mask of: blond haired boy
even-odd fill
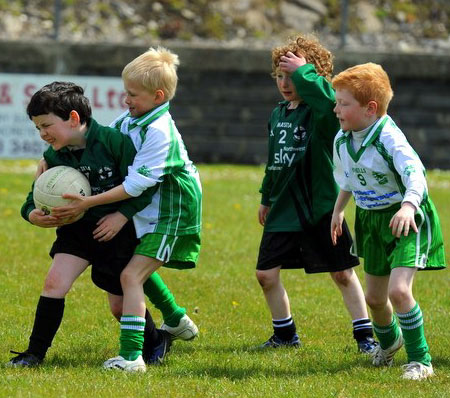
[[[135,254],[120,276],[124,295],[119,356],[105,362],[104,367],[129,371],[146,371],[142,357],[143,332],[145,324],[145,298],[142,285],[152,273],[162,265],[182,269],[195,267],[200,249],[201,209],[202,192],[198,172],[188,155],[182,139],[169,112],[169,102],[174,96],[178,80],[177,76],[178,56],[163,47],[149,49],[125,66],[122,76],[127,95],[125,101],[129,109],[112,124],[122,132],[130,136],[138,150],[134,161],[123,184],[103,194],[92,196],[90,200],[79,197],[67,196],[78,200],[57,214],[64,217],[68,214],[77,214],[91,207],[141,195],[147,188],[154,189],[151,203],[133,218],[140,243],[135,250]],[[124,220],[112,214],[104,223],[103,236],[107,239],[120,229]],[[166,355],[162,351],[161,360]]]
[[[339,120],[341,128],[334,141],[335,178],[341,189],[335,205],[331,226],[332,239],[334,243],[340,235],[345,206],[353,194],[356,204],[355,234],[357,255],[363,257],[367,284],[366,299],[371,310],[374,322],[374,330],[381,344],[372,352],[372,361],[375,366],[392,365],[395,353],[405,344],[408,362],[403,368],[403,378],[413,380],[426,379],[434,374],[424,330],[422,312],[412,293],[413,280],[418,270],[429,270],[446,268],[442,235],[437,212],[428,194],[424,166],[402,132],[386,112],[393,94],[388,76],[381,66],[373,63],[367,63],[347,69],[333,78],[332,83],[336,91],[336,106],[334,110]],[[395,309],[398,321],[392,316]]]

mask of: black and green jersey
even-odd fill
[[[127,174],[127,167],[132,164],[136,151],[130,138],[111,128],[100,125],[91,118],[86,135],[86,147],[82,150],[72,151],[66,148],[56,151],[50,147],[43,153],[49,168],[62,165],[73,167],[83,173],[89,180],[91,186],[92,196],[101,193],[121,184]],[[94,207],[88,210],[84,217],[93,220],[97,220],[109,213],[119,211],[129,219],[137,212],[145,208],[151,200],[151,191],[145,191],[141,196],[123,201]],[[29,221],[28,215],[35,207],[31,190],[21,210],[22,217]]]
[[[334,180],[332,159],[333,139],[339,128],[339,123],[333,111],[335,104],[335,94],[329,81],[317,74],[313,65],[307,64],[295,70],[291,77],[302,101],[296,109],[288,110],[288,101],[281,102],[273,111],[268,125],[269,135],[268,160],[261,189],[262,196],[261,203],[271,208],[265,223],[265,232],[287,231],[300,231],[317,223],[325,213],[332,211],[338,192],[338,188]]]

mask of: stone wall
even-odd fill
[[[183,136],[192,159],[197,162],[227,162],[253,164],[264,163],[266,158],[266,126],[270,112],[280,98],[270,74],[270,50],[253,50],[179,46],[168,46],[180,56],[179,83],[177,94],[172,103],[171,111]],[[450,55],[435,56],[414,54],[358,53],[335,50],[335,73],[349,66],[370,61],[382,64],[389,74],[394,91],[389,113],[403,130],[423,161],[427,168],[450,169]],[[147,48],[142,46],[98,45],[84,45],[53,42],[0,42],[0,72],[5,73],[29,73],[81,75],[119,76],[124,65]]]

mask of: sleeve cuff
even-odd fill
[[[264,196],[262,196],[261,199],[261,204],[265,206],[270,206],[270,202],[269,198],[268,198]]]
[[[149,178],[137,173],[133,170],[129,170],[129,175],[125,179],[123,183],[123,187],[127,194],[131,196],[136,197],[140,196],[145,190],[156,185],[158,181]]]
[[[415,207],[416,211],[420,206],[420,204],[422,200],[422,198],[415,194],[407,194],[402,201],[402,204],[406,202],[410,203],[411,204]]]

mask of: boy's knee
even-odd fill
[[[273,274],[271,272],[263,270],[257,270],[256,273],[256,277],[261,287],[264,288],[272,286],[275,282]]]
[[[108,299],[110,310],[113,316],[119,321],[120,321],[123,311],[123,296],[114,295],[112,294],[108,294]]]
[[[122,315],[122,305],[118,305],[117,303],[110,303],[110,309],[113,316],[114,316],[119,322]]]
[[[373,310],[381,309],[385,307],[388,301],[380,297],[369,294],[365,294],[365,300],[368,306]]]
[[[137,278],[135,274],[126,268],[121,272],[120,276],[120,280],[122,287],[131,286],[136,284],[137,282]]]
[[[51,274],[49,274],[46,278],[44,283],[43,292],[46,296],[54,298],[64,298],[70,288],[65,282],[58,277]]]
[[[332,272],[330,273],[331,277],[335,283],[343,286],[347,286],[350,282],[351,281],[352,275],[353,270],[343,270],[345,271]]]
[[[389,292],[389,298],[395,308],[401,306],[401,304],[410,299],[410,294],[411,294],[409,290],[406,286],[402,286],[400,285],[390,289]]]

